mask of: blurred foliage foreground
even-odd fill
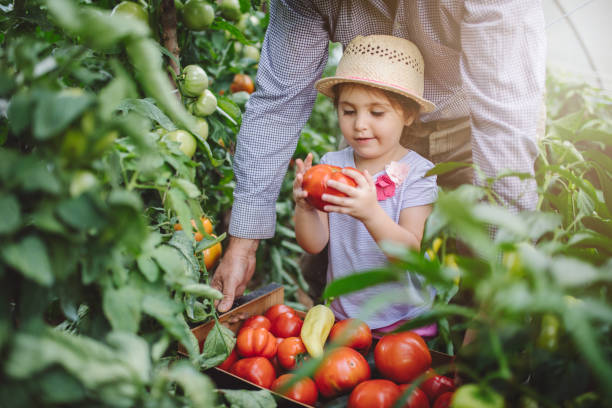
[[[243,50],[261,40],[267,19],[246,0],[238,3],[245,20],[233,21],[214,4],[209,28],[191,31],[179,21],[177,32],[181,53],[178,59],[159,45],[160,31],[152,21],[159,12],[161,1],[148,1],[150,25],[66,0],[15,2],[12,9],[2,2],[0,63],[0,325],[0,405],[15,407],[45,406],[150,407],[275,406],[268,391],[217,390],[202,370],[220,364],[234,345],[234,335],[217,323],[201,350],[189,324],[217,318],[211,303],[222,295],[208,286],[209,273],[200,253],[224,238],[207,234],[197,242],[189,221],[205,214],[220,226],[231,204],[232,182],[231,155],[246,100],[222,95],[235,73],[255,73],[257,58],[244,57]],[[424,249],[430,256],[396,249],[398,261],[389,267],[335,282],[325,289],[327,298],[380,282],[404,279],[406,268],[421,274],[438,289],[433,309],[404,329],[436,321],[441,334],[429,347],[456,355],[455,368],[463,380],[477,384],[482,405],[494,393],[502,394],[508,406],[545,407],[602,407],[612,400],[612,309],[610,302],[612,235],[612,100],[589,87],[572,85],[550,77],[548,85],[548,132],[541,141],[536,176],[540,197],[537,212],[513,214],[496,205],[490,179],[485,187],[464,186],[454,191],[442,192],[427,226]],[[285,182],[277,206],[277,237],[262,244],[258,256],[258,279],[283,282],[293,303],[308,289],[300,274],[291,222],[290,180]],[[176,98],[163,65],[162,54],[177,63],[205,63],[218,108],[207,119],[210,130],[205,138],[197,131],[195,118],[184,108],[192,101]],[[303,158],[308,150],[320,154],[336,146],[329,102],[319,102],[295,154]],[[192,160],[180,150],[178,144],[159,135],[182,128],[196,137],[198,150]],[[476,340],[460,348],[466,328],[477,330]],[[462,256],[456,251],[458,239],[477,256]],[[189,359],[175,359],[178,342],[188,351]],[[373,308],[386,306],[386,299],[374,299]],[[116,2],[102,0],[97,6],[111,8]],[[454,164],[446,164],[433,170],[442,173]],[[494,240],[490,238],[490,224],[498,230]]]

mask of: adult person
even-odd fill
[[[259,240],[273,237],[275,229],[275,204],[288,164],[297,144],[301,129],[310,115],[316,95],[314,82],[320,78],[327,61],[329,41],[340,42],[344,47],[357,35],[385,34],[409,39],[421,49],[425,62],[425,98],[436,104],[437,110],[423,116],[421,129],[411,136],[416,150],[435,163],[446,161],[472,161],[488,176],[495,176],[507,170],[533,174],[536,154],[536,128],[541,111],[545,77],[545,26],[541,0],[337,0],[271,0],[269,25],[263,44],[256,81],[257,90],[248,101],[233,163],[236,182],[229,232],[229,246],[210,284],[222,291],[225,298],[216,306],[221,313],[230,309],[235,297],[241,294],[254,273],[255,255]],[[520,180],[516,177],[505,177],[493,185],[503,203],[516,211],[535,208],[537,197],[534,180]],[[438,179],[439,185],[452,187],[472,179],[471,171],[464,170]],[[477,177],[473,181],[478,184],[484,182]]]

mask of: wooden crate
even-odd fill
[[[220,323],[226,326],[236,334],[242,323],[251,316],[264,314],[269,307],[284,302],[284,286],[273,283],[257,290],[237,300],[231,310],[219,316]],[[224,370],[215,367],[204,371],[211,378],[218,388],[229,389],[261,390],[262,388],[255,384]],[[269,390],[275,397],[279,408],[316,408],[284,397]],[[191,328],[201,347],[207,336],[214,325],[213,321]],[[430,349],[432,357],[432,367],[439,367],[451,363],[453,357]],[[180,346],[179,353],[187,356],[186,350]],[[298,311],[298,316],[305,318],[305,312]],[[322,406],[318,402],[316,407]]]

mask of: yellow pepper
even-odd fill
[[[334,315],[330,308],[324,305],[316,305],[309,310],[305,317],[300,336],[309,354],[315,358],[321,356],[323,353],[323,347],[335,321]]]

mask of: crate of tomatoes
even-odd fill
[[[330,309],[323,305],[314,306],[307,312],[297,311],[283,303],[283,286],[274,289],[242,305],[219,317],[219,321],[236,333],[236,343],[227,360],[206,372],[220,388],[254,389],[265,388],[275,393],[280,407],[312,407],[347,406],[351,408],[372,407],[392,407],[401,399],[405,408],[449,408],[454,389],[453,379],[435,372],[436,367],[448,367],[452,358],[445,354],[429,350],[424,340],[417,333],[407,332],[387,334],[378,338],[363,321],[352,319],[336,321]],[[201,344],[212,327],[209,323],[192,329]],[[309,363],[313,370],[301,370],[312,374],[296,381],[291,379],[297,370]]]

